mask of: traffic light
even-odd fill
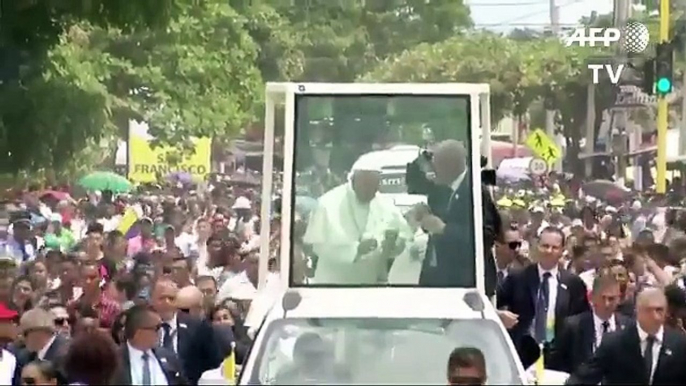
[[[649,95],[653,95],[655,90],[655,59],[648,59],[643,63],[642,70],[643,77],[642,86],[642,90],[645,94]]]
[[[656,49],[655,70],[656,81],[655,86],[656,93],[660,96],[664,96],[672,92],[673,85],[673,46],[669,43],[659,43]]]

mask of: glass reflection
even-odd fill
[[[296,98],[295,192],[291,276],[291,285],[332,286],[415,285],[449,287],[475,287],[473,206],[471,176],[466,166],[470,164],[469,99],[465,96],[323,96],[301,95]]]
[[[519,385],[516,364],[503,335],[493,320],[456,320],[449,322],[436,319],[393,319],[319,318],[314,319],[286,319],[271,323],[265,332],[265,338],[257,349],[257,362],[251,374],[244,374],[251,384],[269,385],[348,384],[446,384],[446,366],[451,351],[458,347],[475,347],[483,353],[486,359],[487,384]],[[416,353],[431,353],[422,356]]]

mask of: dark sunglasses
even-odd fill
[[[482,378],[476,377],[464,377],[454,376],[449,379],[451,385],[467,385],[471,386],[482,385],[484,384],[484,380]]]
[[[162,272],[164,274],[171,274],[173,270],[172,269],[171,267],[163,267]]]
[[[520,241],[513,241],[508,243],[508,247],[512,250],[514,250],[518,249],[522,246],[522,242]]]
[[[183,313],[188,314],[190,313],[190,308],[178,308],[179,311]]]
[[[69,318],[55,318],[54,321],[55,326],[64,326],[64,325],[69,323]]]
[[[36,379],[31,377],[25,377],[21,378],[21,384],[30,386],[32,385],[36,385],[37,383]]]

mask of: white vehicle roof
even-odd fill
[[[481,318],[481,314],[471,309],[463,300],[464,294],[475,291],[470,289],[446,289],[418,288],[301,288],[288,290],[298,292],[302,298],[301,304],[293,310],[287,312],[287,317],[296,318],[328,317],[363,318],[367,317],[384,318],[417,318],[456,319]],[[283,318],[282,295],[266,319],[278,319]],[[482,296],[485,307],[484,313],[488,319],[498,319],[495,310],[487,299]],[[412,307],[407,306],[412,303]]]
[[[369,152],[361,156],[360,159],[364,158],[368,160],[372,160],[376,164],[384,171],[383,169],[400,169],[405,170],[407,164],[415,160],[419,155],[421,148],[413,145],[398,145],[388,149]]]

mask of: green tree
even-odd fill
[[[116,111],[120,128],[127,126],[128,119],[141,118],[150,124],[151,134],[161,143],[183,145],[192,136],[227,136],[238,131],[252,119],[255,106],[261,99],[263,88],[259,71],[254,63],[258,56],[258,48],[245,28],[248,20],[224,1],[212,0],[199,5],[188,6],[180,10],[180,14],[165,31],[145,31],[136,35],[113,29],[92,31],[91,48],[111,58],[110,76],[105,83],[109,91],[122,102]]]
[[[231,0],[232,4],[243,14],[255,15],[249,29],[253,37],[261,48],[260,67],[265,80],[292,80],[338,82],[348,82],[353,81],[385,59],[423,43],[436,43],[456,35],[472,24],[468,9],[461,1],[447,0],[435,0],[429,4],[424,0],[378,0],[356,1],[330,0],[268,0],[260,2],[252,2],[245,0]],[[266,26],[265,20],[271,20],[274,27]]]
[[[58,168],[63,167],[79,150],[97,143],[110,126],[108,120],[114,102],[100,80],[108,75],[102,59],[90,57],[78,35],[74,35],[71,27],[80,20],[87,20],[100,26],[116,26],[131,32],[165,26],[173,17],[178,0],[143,1],[101,0],[16,0],[3,2],[0,12],[0,55],[3,59],[0,67],[0,172],[16,173],[21,170],[34,171],[47,166]]]
[[[11,82],[0,87],[1,114],[0,135],[0,168],[11,172],[22,169],[35,170],[46,166],[61,168],[81,150],[103,139],[120,136],[128,127],[129,119],[146,120],[159,143],[170,144],[183,148],[192,136],[224,136],[236,131],[252,119],[253,110],[261,97],[262,83],[259,71],[254,65],[258,49],[245,29],[246,19],[223,1],[209,0],[197,5],[193,2],[177,7],[175,17],[162,29],[136,29],[105,27],[83,22],[73,24],[61,37],[59,43],[47,51],[46,58],[37,73],[20,77],[21,82]]]
[[[476,33],[471,35],[457,37],[435,44],[423,44],[392,59],[388,60],[360,79],[368,81],[395,82],[442,82],[489,83],[491,87],[491,108],[492,118],[495,123],[514,109],[516,105],[530,99],[529,92],[539,92],[541,55],[527,49],[527,43],[517,42],[492,33]]]

